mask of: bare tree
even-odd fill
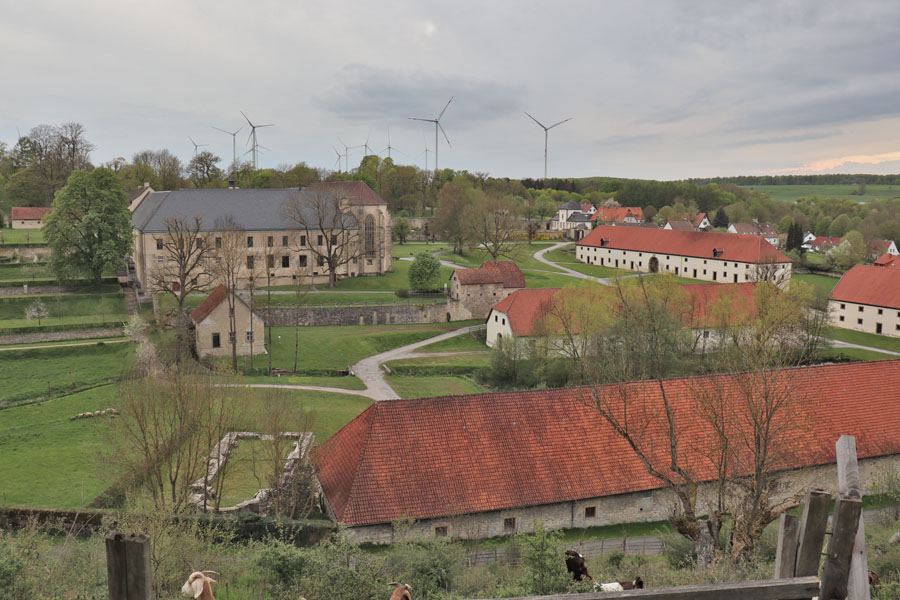
[[[45,304],[39,299],[37,299],[26,307],[25,312],[25,317],[27,321],[37,320],[40,327],[41,321],[49,316],[49,312]]]
[[[248,254],[248,247],[244,229],[236,221],[233,216],[229,215],[216,222],[215,229],[216,233],[213,242],[214,255],[213,270],[217,280],[225,287],[227,292],[226,296],[229,310],[229,341],[232,351],[232,369],[237,372],[237,336],[235,316],[235,307],[240,280],[240,274],[246,267],[246,261]]]
[[[364,252],[368,253],[370,249],[365,247],[369,239],[363,240],[361,228],[366,227],[366,223],[360,223],[356,216],[350,211],[348,200],[337,193],[330,191],[303,191],[292,196],[282,209],[283,216],[299,229],[300,236],[307,244],[298,243],[294,250],[303,253],[309,251],[319,267],[327,267],[329,279],[329,287],[334,287],[338,270],[361,258]],[[374,223],[372,229],[374,234]]]
[[[514,238],[519,226],[519,206],[515,200],[497,193],[490,193],[483,196],[476,201],[469,214],[473,235],[473,239],[475,243],[484,247],[493,260],[497,260],[499,256],[508,256],[518,245]]]

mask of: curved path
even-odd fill
[[[557,270],[561,271],[566,275],[577,278],[596,282],[605,285],[610,285],[610,280],[606,278],[601,278],[588,275],[578,272],[544,258],[544,253],[559,249],[572,243],[568,241],[552,245],[535,252],[533,256],[536,260],[552,267]]]

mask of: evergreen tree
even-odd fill
[[[727,228],[729,225],[729,219],[724,207],[717,209],[713,224],[713,228]]]

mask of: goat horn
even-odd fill
[[[218,572],[212,571],[199,571],[203,574],[208,576],[209,575],[214,575],[218,576],[219,574]]]

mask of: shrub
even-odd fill
[[[440,261],[430,253],[423,252],[418,254],[409,269],[408,276],[411,289],[420,292],[436,290],[440,288]]]
[[[452,590],[463,567],[464,551],[461,545],[451,543],[447,538],[416,536],[394,545],[387,560],[391,580],[409,584],[416,593],[417,598],[443,597]]]
[[[522,548],[521,554],[523,566],[526,570],[526,580],[532,593],[543,595],[563,591],[566,587],[568,579],[562,554],[559,548],[562,532],[546,530],[539,521],[535,526],[533,533],[523,534],[516,536]]]
[[[621,565],[625,557],[625,553],[620,550],[615,550],[608,553],[606,557],[606,562],[611,568],[618,569]]]
[[[257,566],[268,576],[282,586],[294,586],[303,575],[307,560],[302,551],[294,546],[277,541],[269,542],[263,546],[257,560]]]

